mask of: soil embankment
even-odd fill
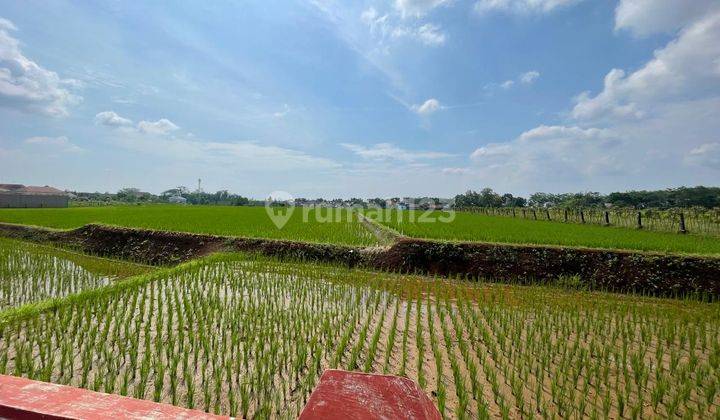
[[[392,229],[379,223],[374,222],[369,218],[362,214],[358,213],[357,216],[364,227],[370,231],[377,239],[381,244],[390,245],[406,237]]]
[[[576,286],[592,289],[641,292],[666,295],[699,292],[720,298],[720,258],[578,248],[480,243],[456,243],[400,238],[391,247],[369,248],[262,239],[228,237],[114,227],[94,224],[68,231],[0,223],[0,235],[30,241],[50,243],[76,249],[86,253],[160,265],[174,264],[218,251],[237,251],[256,252],[273,257],[343,264],[371,269],[455,276],[525,283],[540,281],[551,282],[559,278],[575,277],[579,282]]]

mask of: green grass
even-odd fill
[[[381,222],[401,233],[411,237],[458,241],[476,241],[521,244],[535,244],[634,250],[720,255],[720,238],[695,235],[686,235],[621,228],[534,220],[517,219],[500,216],[488,216],[469,213],[457,212],[454,220],[450,223],[434,222],[421,222],[420,218],[423,212],[403,211],[384,211],[381,215]],[[446,212],[434,212],[427,215],[429,220],[437,220],[439,216],[448,217]],[[375,210],[366,214],[374,218],[379,215]]]
[[[720,304],[566,290],[555,287],[502,285],[373,272],[321,264],[285,263],[257,256],[218,254],[97,288],[0,313],[0,372],[245,418],[296,418],[324,369],[335,368],[404,375],[420,383],[446,418],[546,417],[567,418],[716,418],[720,405]]]
[[[221,235],[293,240],[299,241],[356,245],[376,245],[375,237],[357,221],[357,216],[348,210],[332,209],[313,209],[295,208],[288,222],[280,229],[272,221],[263,207],[195,206],[152,205],[145,206],[90,207],[82,208],[48,209],[0,209],[0,222],[34,225],[63,229],[77,228],[89,223],[99,223],[127,227]],[[281,213],[288,210],[277,207],[274,211]]]
[[[333,209],[310,209],[296,208],[282,229],[275,226],[263,207],[180,206],[153,205],[149,206],[129,206],[57,209],[0,209],[0,222],[34,225],[64,229],[77,228],[89,223],[101,223],[118,226],[198,233],[354,245],[377,245],[375,237],[357,221],[357,216],[347,210]],[[504,243],[535,244],[712,255],[720,255],[720,238],[696,235],[685,235],[612,227],[519,219],[458,212],[452,223],[420,222],[421,212],[403,211],[383,212],[383,224],[411,237],[458,241],[478,241]],[[428,218],[434,220],[444,213],[434,211]],[[278,208],[274,210],[279,213],[287,210]],[[370,217],[374,211],[367,211]]]

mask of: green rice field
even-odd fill
[[[447,212],[396,211],[369,211],[365,214],[402,234],[412,237],[456,241],[477,241],[518,244],[535,244],[633,250],[713,255],[720,255],[720,238],[711,236],[688,235],[613,227],[509,218],[501,216],[489,216],[472,213],[457,212],[453,221],[448,223],[438,221],[442,217],[447,217]]]
[[[141,206],[94,207],[58,209],[0,209],[0,222],[34,225],[64,229],[76,228],[91,223],[160,230],[300,241],[365,246],[379,244],[370,231],[361,224],[353,211],[345,209],[321,209],[295,208],[284,227],[278,229],[263,207],[190,206],[150,205]],[[448,223],[437,221],[448,214],[441,212],[397,211],[382,211],[369,210],[364,213],[384,225],[410,237],[455,241],[475,241],[520,244],[534,244],[711,255],[720,255],[720,238],[712,236],[688,235],[614,227],[522,219],[457,212],[454,219]],[[288,211],[283,208],[272,209],[279,214]]]
[[[400,375],[416,380],[446,418],[473,419],[506,418],[717,418],[720,413],[720,304],[566,290],[552,287],[502,285],[418,276],[386,274],[308,263],[290,263],[237,254],[219,254],[172,268],[155,271],[69,296],[0,312],[0,373],[9,374],[200,409],[209,412],[247,418],[293,418],[299,413],[326,367]],[[21,261],[25,273],[41,273],[45,262],[42,256]]]
[[[194,206],[150,205],[145,206],[87,207],[78,207],[59,209],[0,209],[0,222],[34,225],[62,229],[77,228],[89,223],[100,223],[117,226],[220,235],[292,240],[322,243],[330,243],[356,245],[376,245],[375,237],[358,222],[355,214],[348,210],[336,209],[311,209],[295,208],[286,224],[280,229],[273,222],[263,207]],[[288,211],[277,207],[274,211],[278,214]]]

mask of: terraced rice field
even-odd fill
[[[159,230],[246,237],[278,239],[323,243],[358,245],[373,245],[377,243],[375,237],[358,222],[356,215],[349,210],[325,208],[314,209],[304,208],[295,208],[288,218],[286,223],[279,228],[268,215],[264,207],[196,206],[150,205],[146,206],[84,207],[57,209],[0,209],[0,222],[34,225],[62,229],[77,228],[89,223],[99,223],[118,226]],[[283,208],[273,208],[274,213],[280,215],[288,211]]]
[[[502,216],[490,216],[473,213],[457,212],[451,222],[445,223],[441,221],[449,217],[447,212],[400,211],[392,210],[381,211],[373,210],[365,212],[367,216],[398,232],[411,237],[456,241],[476,241],[521,244],[533,244],[650,251],[712,255],[720,255],[720,239],[716,236],[686,235],[626,228],[510,218]]]
[[[230,254],[214,256],[126,280],[24,310],[0,314],[0,372],[170,403],[234,416],[256,418],[297,416],[324,369],[333,367],[406,376],[417,381],[447,418],[589,417],[717,417],[720,413],[720,304],[569,291],[539,286],[526,287],[462,282],[447,279],[377,273],[323,265],[290,263]]]

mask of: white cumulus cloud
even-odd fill
[[[153,134],[164,135],[179,129],[179,127],[171,121],[167,119],[163,118],[156,121],[140,121],[138,124],[138,129],[144,133]]]
[[[410,108],[418,114],[426,116],[434,113],[442,108],[442,106],[438,100],[434,98],[430,98],[423,103],[419,105],[414,105]]]
[[[13,23],[6,19],[0,17],[0,106],[3,106],[28,112],[37,112],[48,115],[61,117],[68,115],[68,107],[80,102],[82,98],[72,93],[73,89],[79,87],[80,83],[72,79],[62,79],[54,72],[44,68],[23,54],[18,40],[9,34],[17,29]]]
[[[540,76],[539,72],[535,70],[531,70],[521,74],[515,79],[509,79],[499,84],[490,84],[486,86],[486,90],[487,89],[493,88],[498,86],[503,89],[508,90],[517,85],[515,84],[529,85],[533,84]]]
[[[146,134],[157,135],[165,135],[178,130],[181,128],[168,119],[162,118],[156,121],[151,121],[143,120],[139,122],[133,127],[133,121],[119,115],[113,111],[103,111],[95,115],[95,124],[116,128],[123,128],[123,131],[135,131]]]
[[[679,37],[654,53],[654,58],[636,71],[629,74],[620,69],[613,69],[606,75],[603,90],[594,97],[588,92],[581,93],[572,112],[573,118],[587,120],[608,117],[627,117],[640,118],[652,111],[660,104],[668,101],[720,94],[720,12],[704,16],[681,31]]]
[[[709,13],[720,8],[720,3],[716,0],[621,0],[615,10],[615,29],[620,30],[628,30],[639,36],[645,36],[656,33],[673,32]]]
[[[531,84],[535,82],[540,76],[540,72],[533,70],[522,74],[519,79],[521,83],[526,84]]]
[[[613,150],[623,143],[612,130],[595,128],[585,129],[575,126],[543,126],[526,131],[512,141],[497,143],[490,143],[476,149],[470,156],[482,176],[494,184],[508,186],[513,185],[532,185],[540,181],[548,182],[567,181],[577,182],[587,177],[614,175],[624,171],[623,165],[615,157]]]
[[[96,124],[114,127],[119,127],[130,126],[133,124],[132,120],[122,117],[113,111],[104,111],[96,114],[95,119]]]
[[[12,31],[16,31],[17,27],[10,21],[4,18],[0,17],[0,30]]]
[[[549,185],[556,190],[588,189],[611,190],[621,188],[664,188],[671,185],[692,185],[716,182],[720,164],[720,144],[717,139],[720,128],[720,37],[720,12],[709,6],[702,12],[698,12],[706,2],[622,0],[616,12],[616,28],[631,30],[638,35],[660,32],[676,33],[674,39],[655,51],[652,58],[635,70],[611,69],[605,76],[602,90],[598,93],[583,92],[576,97],[574,106],[565,125],[543,125],[527,131],[512,140],[487,144],[477,148],[470,156],[476,165],[475,170],[487,182],[507,189],[548,190]]]

